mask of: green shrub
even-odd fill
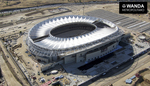
[[[3,14],[0,14],[0,17],[3,17]]]

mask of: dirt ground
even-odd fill
[[[18,44],[22,43],[22,47],[20,48],[15,49],[15,53],[19,54],[18,55],[18,56],[22,56],[22,59],[25,61],[22,63],[24,67],[26,67],[29,73],[30,74],[35,73],[36,75],[39,70],[40,72],[39,64],[37,64],[33,59],[32,61],[32,57],[27,56],[31,54],[29,53],[24,53],[27,51],[27,47],[25,43],[25,38],[26,37],[22,36],[17,40],[17,44]],[[25,63],[24,64],[24,62],[25,62]]]
[[[3,76],[6,77],[10,77],[6,79],[6,81],[8,85],[9,86],[21,86],[21,85],[15,78],[9,70],[9,69],[5,63],[2,65],[1,64],[1,68],[4,69],[2,70],[6,72],[3,72]]]
[[[137,78],[134,79],[132,83],[133,84],[127,84],[126,85],[125,80],[130,78],[136,74],[137,72],[138,74],[138,71],[150,66],[150,62],[149,62],[145,64],[144,62],[149,59],[150,59],[150,56],[147,56],[139,60],[137,65],[135,69],[135,71],[134,69],[131,73],[127,74],[123,77],[118,79],[119,78],[113,79],[116,77],[114,76],[106,78],[105,79],[104,81],[98,83],[94,82],[88,86],[106,86],[105,83],[109,83],[113,84],[113,86],[132,86],[135,82],[137,79]],[[126,72],[127,71],[129,70],[127,70],[122,73],[121,74],[117,73],[114,75],[118,75],[117,76],[122,74]],[[111,83],[114,79],[115,82],[113,83]],[[134,65],[137,63],[133,64]],[[128,69],[130,69],[129,67]],[[145,72],[144,74],[146,74]]]
[[[17,53],[19,54],[17,55],[22,55],[23,60],[27,63],[28,67],[27,69],[31,75],[33,73],[38,74],[36,73],[40,70],[39,65],[28,56],[30,54],[26,53],[25,54],[26,48],[26,46],[24,40],[25,39],[23,35],[22,37],[20,37],[17,41],[19,45],[19,43],[23,43],[23,44],[22,48],[19,48],[14,51]],[[72,6],[65,6],[65,8],[68,8],[72,10],[72,12],[66,13],[59,15],[52,16],[50,17],[37,20],[30,22],[25,23],[17,25],[15,26],[21,26],[22,28],[27,27],[27,30],[34,26],[36,24],[40,22],[49,18],[58,17],[56,16],[71,15],[83,15],[83,5],[76,6],[74,5]],[[116,13],[118,13],[119,15],[118,6],[119,8],[118,4],[108,4],[94,5],[90,4],[92,5],[85,5],[84,12],[84,13],[94,10],[98,9],[102,9]],[[131,85],[126,85],[124,81],[128,78],[130,78],[132,76],[139,70],[150,65],[150,62],[149,62],[138,69],[127,75],[116,82],[115,81],[114,86],[124,86],[122,85],[126,86],[130,86]],[[8,77],[10,77],[6,79],[8,83],[9,84],[11,84],[8,86],[20,86],[20,84],[16,81],[13,80],[15,80],[13,76],[6,66],[5,64],[3,67],[4,68],[3,71],[5,75],[3,76]],[[0,20],[6,22],[10,22],[11,20],[15,20],[14,21],[21,18],[21,17],[25,17],[26,19],[25,13],[18,13],[20,14],[15,14],[15,15],[2,18],[0,18]],[[123,15],[128,16],[133,18],[137,18],[136,19],[145,21],[150,22],[149,18],[150,17],[146,15],[148,14],[144,14],[139,16],[140,15],[124,14],[120,14]],[[3,35],[9,35],[13,33],[14,33],[13,30],[9,30],[8,28],[12,27],[16,27],[14,26],[16,25],[4,28],[1,28],[0,32],[2,29],[7,33],[1,34],[0,33],[1,37]],[[20,31],[20,29],[16,28],[14,28],[14,32],[15,31]],[[43,76],[45,77],[47,76],[40,74],[42,75],[37,77],[38,78]],[[27,66],[23,63],[23,64],[25,67]],[[99,86],[100,86],[101,83],[99,83]],[[37,15],[39,14],[35,15],[35,16],[39,16]],[[12,81],[11,83],[8,82]],[[93,86],[95,85],[90,85]],[[85,13],[84,15],[86,15]],[[57,74],[56,76],[58,76]],[[46,79],[48,79],[47,77]],[[50,77],[49,79],[51,79]]]
[[[15,53],[19,54],[18,55],[18,56],[22,56],[22,59],[25,61],[22,63],[24,67],[25,67],[29,74],[30,75],[34,75],[37,79],[33,81],[35,81],[39,84],[37,85],[41,85],[45,83],[40,83],[39,78],[43,77],[47,83],[48,79],[49,80],[53,82],[52,76],[53,77],[57,77],[61,75],[63,75],[63,76],[67,74],[64,72],[59,71],[57,74],[47,75],[49,76],[45,75],[53,70],[63,69],[61,65],[57,65],[53,68],[49,70],[48,70],[43,74],[44,73],[40,73],[40,75],[38,75],[38,71],[41,72],[40,66],[41,65],[37,63],[37,61],[32,59],[32,57],[27,56],[31,54],[28,52],[29,53],[24,53],[27,51],[27,47],[24,40],[25,40],[26,36],[25,38],[25,35],[21,36],[17,41],[17,45],[18,44],[22,43],[22,47],[20,48],[15,49]],[[59,80],[62,81],[66,78]]]
[[[143,77],[147,74],[150,74],[150,66],[146,68],[149,69],[145,71],[139,74]],[[148,83],[144,80],[142,82],[137,84],[137,86],[149,86],[150,84]],[[145,78],[143,78],[143,79],[144,79]]]
[[[5,78],[7,78],[5,82],[7,83],[4,86],[21,86],[21,84],[15,78],[12,73],[10,72],[9,68],[7,67],[7,65],[3,59],[2,56],[0,56],[0,65],[1,65],[2,73]],[[8,78],[7,77],[8,77]]]
[[[0,10],[6,9],[19,8],[31,7],[35,6],[39,6],[51,4],[64,3],[74,3],[85,2],[94,1],[92,0],[41,0],[43,1],[39,0],[0,0]],[[115,0],[103,0],[106,1],[117,1]],[[104,1],[102,0],[94,0],[97,1]]]
[[[6,82],[7,82],[9,86],[18,86],[16,85],[20,86],[20,83],[16,80],[7,66],[5,62],[4,62],[1,67],[2,67],[2,71],[6,80]],[[12,58],[7,58],[8,61],[11,65],[16,73],[18,78],[21,79],[22,79],[22,83],[25,85],[29,85],[24,79],[19,71],[11,59]],[[4,50],[4,46],[1,46],[5,54],[6,55],[10,57],[10,56],[7,52],[5,48]],[[0,44],[1,45],[2,45],[1,41]],[[14,83],[14,81],[15,81],[15,82]]]
[[[116,86],[120,86],[118,85],[125,86],[131,86],[131,84],[126,84],[125,81],[126,79],[130,78],[135,75],[138,71],[150,66],[150,62],[147,63],[133,71],[129,74],[119,80],[112,85]],[[142,60],[139,60],[139,64],[140,62],[141,61],[145,59],[148,58],[148,60],[150,56],[146,56],[148,57],[142,59]],[[133,82],[132,85],[134,82],[133,80]],[[142,64],[143,64],[143,63],[142,62]]]
[[[129,74],[124,77],[113,84],[115,86],[119,86],[120,83],[122,83],[122,86],[132,86],[129,84],[125,84],[125,80],[132,77],[134,75],[138,72],[138,71],[150,66],[150,62],[147,63],[139,68],[135,70]],[[133,81],[132,85],[134,83]],[[141,86],[142,86],[142,85],[141,84]]]

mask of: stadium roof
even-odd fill
[[[98,40],[102,39],[111,35],[117,32],[118,31],[118,27],[117,27],[112,23],[104,19],[92,17],[86,16],[82,16],[73,15],[69,16],[63,16],[50,19],[44,21],[39,23],[40,24],[35,25],[31,30],[30,28],[29,36],[31,40],[41,37],[45,37],[45,38],[41,40],[36,42],[32,41],[35,44],[39,46],[44,48],[53,50],[54,49],[63,49],[77,47],[83,45],[83,46],[88,43],[91,43]],[[51,34],[50,35],[50,31],[56,27],[57,27],[64,24],[74,23],[77,22],[79,23],[82,22],[94,25],[96,28],[92,31],[88,33],[78,36],[67,38],[62,38],[56,37]],[[101,22],[106,24],[111,27],[106,27],[100,28],[102,27],[97,27],[94,22],[96,21],[97,23],[97,19],[100,23]]]

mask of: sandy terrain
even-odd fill
[[[6,64],[4,62],[1,66],[3,74],[6,79],[6,81],[8,85],[9,86],[20,86],[22,85],[18,82],[10,71]]]
[[[40,83],[38,79],[41,77],[44,77],[46,81],[46,83],[48,79],[52,81],[53,80],[52,77],[57,77],[63,74],[63,75],[66,73],[61,73],[59,72],[58,74],[50,75],[49,76],[45,75],[42,73],[41,72],[39,76],[38,73],[37,75],[38,71],[41,71],[39,63],[38,65],[36,61],[32,59],[32,57],[27,56],[31,54],[29,53],[24,53],[28,50],[26,50],[27,48],[25,47],[27,47],[24,41],[25,40],[25,36],[24,35],[22,36],[17,40],[17,44],[18,44],[22,43],[22,47],[20,48],[15,49],[15,53],[19,54],[18,55],[18,56],[22,56],[22,58],[27,65],[26,65],[23,63],[22,63],[24,67],[25,67],[29,74],[30,75],[36,74],[35,75],[37,79],[36,78],[36,82],[40,85],[44,83]],[[60,65],[56,65],[58,66],[54,66],[56,67],[51,70],[54,70],[62,68]],[[47,73],[51,71],[50,70],[48,71],[47,72]]]
[[[119,13],[118,8],[118,4],[106,4],[96,5],[91,4],[87,5],[83,6],[85,5],[74,6],[76,5],[69,6],[65,6],[65,8],[68,8],[72,10],[72,12],[70,12],[62,14],[49,17],[32,21],[25,23],[23,23],[21,24],[8,27],[3,28],[2,27],[0,31],[2,30],[7,33],[0,34],[1,36],[13,34],[13,33],[18,32],[21,30],[25,30],[22,28],[27,27],[27,29],[29,29],[35,25],[36,24],[40,22],[49,18],[60,16],[67,15],[86,15],[85,13],[90,11],[98,9],[102,9],[116,13]],[[25,42],[22,47],[23,48],[17,48],[19,49],[14,51],[20,55],[22,55],[22,57],[25,61],[26,63],[29,62],[28,66],[33,68],[32,69],[27,71],[30,73],[34,73],[37,74],[37,71],[41,70],[37,67],[35,66],[39,66],[31,59],[32,58],[27,56],[29,55],[25,53],[26,49],[26,47]],[[120,84],[122,84],[127,86],[129,85],[126,85],[124,81],[128,78],[130,78],[132,76],[139,70],[150,65],[150,62],[146,64],[139,68],[135,70],[134,71],[123,78],[114,83],[114,86],[120,86]],[[13,81],[13,82],[7,84],[12,84],[10,85],[9,86],[13,85],[11,86],[20,86],[20,85],[16,80],[14,84],[14,82],[15,79],[14,78],[10,71],[6,71],[9,70],[6,66],[6,65],[2,64],[5,65],[1,68],[4,68],[3,71],[6,72],[4,76],[7,77],[7,82],[9,81]],[[25,16],[25,13],[18,13],[20,14],[15,14],[15,15],[2,18],[0,18],[1,21],[4,22],[10,22],[11,20],[15,21],[20,19],[22,17],[27,18],[27,16]],[[150,21],[146,15],[147,14],[142,15],[141,14],[139,18],[139,15],[125,14],[121,14],[127,16],[141,20],[150,22]],[[17,44],[22,43],[24,42],[22,41],[26,40],[24,38],[24,36],[23,36],[19,38],[17,42],[19,43]],[[15,27],[17,26],[21,26],[21,29],[16,28],[10,29],[11,27]],[[40,15],[42,14],[36,14],[35,17]],[[91,86],[95,86],[94,82],[92,85],[91,83]],[[100,83],[96,86],[99,86],[103,83]],[[142,58],[144,59],[148,58],[147,56],[146,58]],[[17,73],[16,67],[15,70]],[[83,8],[84,6],[84,10],[83,12]],[[22,65],[26,66],[25,64]],[[17,76],[21,77],[20,75]],[[13,32],[14,31],[16,32]]]
[[[26,80],[25,81],[22,75],[19,70],[17,69],[17,67],[15,66],[14,62],[11,60],[11,58],[7,58],[8,62],[10,63],[17,75],[17,76],[19,79],[22,79],[22,82],[24,85],[28,85],[28,82]],[[3,51],[5,53],[5,55],[8,55],[10,57],[11,57],[10,54],[7,53],[6,48],[4,48],[4,46],[1,46],[3,50]],[[9,76],[4,78],[6,78],[6,81],[7,79],[12,79]],[[0,41],[0,45],[3,45],[2,42]],[[9,80],[8,81],[9,82]],[[15,86],[13,85],[13,86]],[[4,70],[3,70],[4,71]],[[8,75],[9,75],[9,74]],[[11,80],[10,80],[11,81]],[[10,82],[11,83],[11,82]]]
[[[22,43],[22,47],[20,48],[15,49],[15,53],[19,54],[18,55],[18,56],[22,56],[22,59],[26,62],[27,66],[25,64],[24,62],[23,65],[25,67],[27,67],[27,69],[29,73],[30,74],[35,73],[36,75],[39,70],[40,72],[40,68],[35,66],[39,66],[36,62],[32,60],[32,57],[27,56],[31,54],[27,53],[24,53],[28,50],[26,50],[27,48],[25,47],[27,47],[24,41],[26,39],[24,38],[26,37],[22,36],[18,39],[17,44],[18,44]],[[28,64],[28,62],[29,62],[29,63]]]
[[[103,82],[95,83],[90,84],[89,86],[96,86],[94,85],[99,86],[105,86],[105,83],[109,83],[114,85],[115,86],[131,86],[131,84],[126,84],[125,81],[126,79],[130,78],[135,75],[138,71],[147,67],[150,66],[150,62],[145,62],[150,59],[150,56],[147,56],[143,58],[138,61],[138,65],[137,62],[131,65],[136,65],[137,64],[136,68],[134,69],[136,70],[134,70],[130,73],[126,75],[122,78],[118,78],[114,79],[115,77],[120,75],[129,70],[124,71],[123,73],[119,74],[119,72],[115,74],[116,76],[106,78]],[[116,83],[111,83],[111,82],[115,82]],[[129,67],[128,69],[130,69]]]
[[[0,63],[2,71],[3,76],[5,77],[7,85],[10,86],[21,86],[21,85],[15,78],[7,66],[7,65],[3,59],[1,55],[0,57]]]
[[[94,1],[92,0],[41,0],[43,1],[39,0],[1,0],[0,3],[0,10],[4,9],[17,8],[23,8],[28,7],[39,6],[51,4],[60,3],[74,3],[85,2]],[[115,0],[94,0],[97,1],[117,1]]]
[[[113,84],[115,86],[119,86],[121,83],[121,86],[132,86],[130,84],[126,84],[125,81],[126,79],[130,78],[135,75],[138,71],[150,66],[150,62],[146,63],[147,64],[143,63],[144,65],[139,68],[138,68],[129,74],[124,77]],[[141,61],[145,59],[150,59],[150,56],[148,56],[146,57],[141,60],[139,60],[139,64],[140,62]],[[132,84],[133,84],[133,83],[132,82]]]

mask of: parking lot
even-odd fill
[[[37,84],[38,82],[38,85],[42,85],[40,86],[44,85],[44,84],[49,82],[50,84],[50,85],[58,81],[60,81],[63,85],[66,84],[70,84],[70,80],[68,80],[67,76],[66,78],[67,73],[64,71],[63,70],[62,66],[61,65],[57,65],[56,67],[55,65],[55,68],[48,70],[43,73],[40,72],[40,71],[36,74],[32,76],[37,78],[35,79],[36,80],[32,79],[34,83],[35,80]],[[54,73],[55,72],[52,73],[53,70],[54,72],[56,70],[58,71]]]
[[[86,13],[88,16],[92,16],[96,17],[103,18],[112,22],[119,26],[126,28],[128,30],[140,32],[147,32],[145,33],[150,34],[150,23],[145,21],[138,20],[133,18],[131,18],[121,15],[117,14],[107,11],[106,11],[102,9],[98,9],[98,10],[91,11]]]

